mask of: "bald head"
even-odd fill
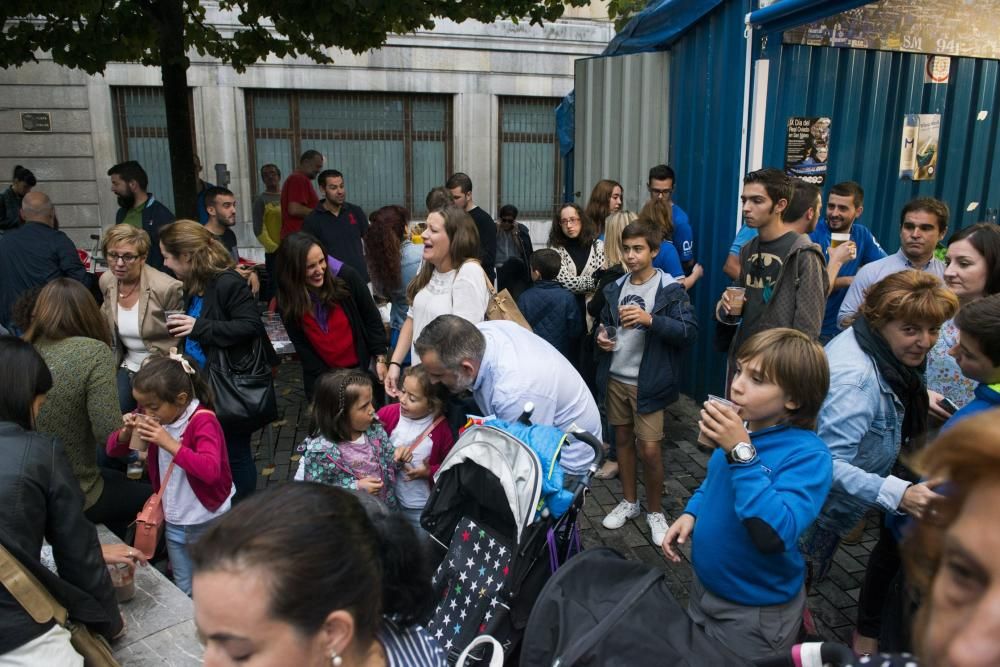
[[[35,190],[25,195],[22,201],[22,217],[27,222],[39,222],[47,225],[52,226],[54,221],[54,207],[50,198],[43,192]]]

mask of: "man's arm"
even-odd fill
[[[740,273],[740,259],[738,254],[728,254],[723,269],[723,271],[727,276],[733,280],[738,280]]]
[[[864,294],[869,285],[869,272],[866,272],[863,267],[855,277],[845,297],[839,310],[837,318],[838,326],[842,329],[848,327],[844,320],[852,319],[859,308],[864,298]]]
[[[296,217],[305,218],[314,210],[298,202],[289,202],[287,207],[289,214]]]

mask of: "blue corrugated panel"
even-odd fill
[[[718,7],[684,35],[671,49],[670,109],[671,117],[670,163],[677,173],[675,200],[690,215],[696,238],[696,259],[705,267],[706,275],[697,285],[692,294],[699,322],[699,339],[695,349],[687,358],[687,367],[682,373],[684,391],[699,400],[708,392],[720,392],[724,377],[725,355],[713,351],[714,304],[729,281],[721,271],[734,234],[738,210],[738,195],[745,44],[742,19],[750,8],[746,1],[730,1]]]
[[[765,164],[781,167],[784,163],[786,121],[791,116],[828,116],[832,118],[829,170],[825,191],[836,181],[857,180],[867,192],[862,222],[871,228],[888,252],[898,249],[898,218],[903,205],[916,196],[933,196],[946,201],[952,211],[951,231],[986,219],[986,209],[1000,207],[1000,171],[997,167],[1000,126],[997,116],[1000,105],[1000,62],[953,57],[949,84],[924,84],[925,55],[783,44],[775,38],[768,49],[771,61],[765,152]],[[940,156],[935,180],[913,182],[898,177],[903,115],[914,113],[941,114]],[[979,204],[973,211],[966,210],[973,201]],[[977,120],[981,110],[987,112],[984,120]]]

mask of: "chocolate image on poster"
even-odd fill
[[[825,181],[828,163],[831,122],[830,117],[790,117],[787,122],[785,164],[785,170],[788,175],[822,187]]]

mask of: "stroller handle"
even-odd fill
[[[594,450],[595,456],[594,461],[591,466],[592,471],[599,469],[603,463],[604,457],[604,444],[594,435],[574,424],[570,427],[569,431],[576,439],[587,444]]]

